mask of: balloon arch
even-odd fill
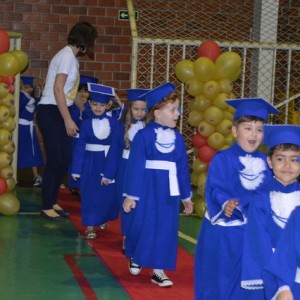
[[[192,168],[191,179],[193,185],[197,187],[197,195],[194,199],[196,215],[203,217],[206,209],[204,194],[204,189],[208,166],[210,162],[217,150],[226,149],[232,144],[233,138],[231,131],[234,110],[231,106],[227,105],[225,101],[229,99],[237,99],[233,92],[233,84],[239,77],[241,73],[241,59],[239,55],[232,51],[223,52],[217,43],[213,41],[205,41],[198,47],[197,54],[197,59],[193,61],[185,59],[178,62],[175,66],[175,75],[184,85],[186,92],[190,95],[194,97],[189,104],[190,111],[188,121],[191,126],[195,128],[195,132],[192,138],[192,143],[194,147],[194,159]]]

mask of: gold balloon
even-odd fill
[[[233,114],[227,110],[227,107],[226,110],[223,110],[224,115],[224,119],[229,119],[227,120],[233,121]]]
[[[215,72],[215,68],[216,68],[214,63],[210,58],[206,57],[201,57],[195,60],[193,68],[195,76],[200,80],[204,82],[208,81],[213,79]]]
[[[7,191],[9,192],[15,189],[16,183],[16,181],[14,177],[9,177],[11,178],[6,179],[7,185],[8,186]]]
[[[0,196],[0,213],[4,214],[2,215],[11,216],[17,214],[20,208],[20,203],[16,196],[13,193],[7,192]]]
[[[194,206],[194,208],[196,215],[200,218],[204,218],[206,210],[206,203],[203,199],[203,201],[196,202]]]
[[[12,155],[9,154],[3,151],[0,151],[0,168],[4,168],[9,165],[12,161],[13,158]]]
[[[189,80],[185,83],[185,88],[188,94],[192,96],[196,96],[202,93],[203,87],[203,82],[196,78],[193,78]]]
[[[0,105],[0,122],[2,122],[6,121],[9,117],[9,109],[8,107],[4,105]]]
[[[233,85],[230,79],[226,78],[224,78],[218,81],[220,87],[220,91],[223,93],[229,94],[231,93],[233,89]]]
[[[204,120],[200,122],[197,128],[199,133],[203,136],[206,137],[207,137],[212,133],[215,131],[215,126],[213,126],[213,125],[209,123]]]
[[[211,80],[206,82],[205,81],[203,88],[203,92],[204,96],[208,98],[209,99],[214,99],[220,92],[220,87],[217,81]]]
[[[15,117],[16,113],[15,106],[14,105],[10,107],[9,108],[9,114],[11,117]]]
[[[228,106],[228,104],[224,101],[228,100],[228,94],[224,93],[219,93],[221,94],[217,95],[215,99],[213,100],[213,104],[219,108],[223,110],[227,108]]]
[[[1,103],[9,108],[14,105],[14,98],[13,94],[9,93],[5,96],[5,97],[1,99]]]
[[[207,173],[205,172],[203,172],[199,174],[197,180],[197,186],[202,189],[206,188],[205,187],[206,180],[207,178]]]
[[[207,170],[207,164],[203,162],[198,159],[195,159],[193,162],[192,168],[194,172],[195,171],[198,174],[204,172],[208,171]]]
[[[13,54],[12,54],[9,52],[8,52],[0,55],[0,75],[4,76],[8,76],[15,75],[20,72],[20,67],[18,58]]]
[[[4,98],[9,92],[9,87],[6,83],[2,82],[0,84],[0,99]]]
[[[203,197],[204,197],[204,193],[205,195],[204,190],[204,189],[197,187],[197,194]]]
[[[222,134],[218,132],[214,132],[207,138],[207,142],[209,146],[216,150],[220,149],[225,143],[225,139],[223,135]]]
[[[192,111],[191,111],[188,118],[188,122],[191,126],[195,127],[199,125],[198,124],[204,119],[204,113],[202,112],[196,111],[198,110],[194,110]]]
[[[191,111],[195,109],[195,99],[191,99],[188,103],[189,112],[190,111]]]
[[[2,128],[0,128],[0,146],[2,146],[6,144],[11,140],[12,136],[10,132],[6,129]]]
[[[190,60],[180,60],[175,66],[175,74],[178,79],[182,82],[185,83],[189,80],[193,78],[195,76],[193,70],[193,65],[194,63]]]
[[[9,165],[1,169],[0,170],[0,176],[5,179],[7,179],[13,176],[14,172],[12,167],[13,166]]]
[[[208,107],[212,105],[212,104],[211,100],[207,99],[204,95],[200,94],[202,95],[199,95],[195,97],[195,101],[194,106],[197,111],[204,112]]]
[[[0,122],[1,122],[0,124],[1,128],[4,128],[11,132],[15,129],[16,124],[14,118],[10,116],[9,115],[9,111],[7,108],[8,118],[6,120],[2,121],[1,120],[1,111],[0,114]],[[0,112],[1,110],[1,105],[0,107]]]
[[[226,135],[230,133],[231,133],[232,123],[231,121],[227,119],[223,119],[221,122],[216,125],[216,131],[222,134],[222,135]]]
[[[19,64],[19,71],[17,73],[24,71],[27,66],[28,66],[29,60],[28,56],[27,55],[24,51],[20,50],[14,50],[10,52],[10,53],[16,56],[18,60]]]
[[[213,125],[215,125],[219,123],[224,119],[224,115],[222,110],[219,108],[213,105],[206,109],[204,113],[204,117],[205,121]]]
[[[195,186],[197,186],[197,179],[199,174],[198,174],[194,171],[192,171],[190,176],[192,185]]]
[[[8,143],[2,146],[0,146],[0,151],[1,151],[5,152],[9,154],[13,154],[15,150],[15,145],[13,141],[14,140],[9,140]]]
[[[224,136],[225,140],[225,144],[227,145],[231,145],[234,141],[234,135],[233,137],[232,133],[230,133]]]
[[[215,79],[218,80],[226,78],[230,79],[236,76],[237,72],[240,70],[241,66],[241,58],[237,53],[232,51],[228,51],[221,54],[217,59],[215,63],[216,67]]]

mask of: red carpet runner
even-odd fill
[[[172,288],[162,288],[155,285],[150,281],[152,273],[152,269],[143,269],[139,275],[135,276],[129,273],[128,266],[128,261],[121,251],[121,237],[119,220],[109,222],[109,227],[104,230],[98,230],[98,239],[91,241],[87,241],[123,288],[124,288],[133,300],[184,300],[193,300],[193,256],[181,248],[178,249],[177,267],[176,271],[166,271],[166,274],[170,277],[174,284]],[[83,233],[85,229],[81,226],[80,207],[80,203],[72,197],[67,189],[61,189],[59,204],[65,209],[70,212],[70,219],[79,232]]]

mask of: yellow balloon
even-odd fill
[[[233,137],[232,133],[230,133],[224,136],[225,140],[225,144],[227,145],[231,145],[234,141],[234,137]]]
[[[188,122],[191,126],[195,127],[199,125],[198,124],[204,119],[204,113],[202,112],[196,111],[198,110],[194,110],[192,111],[191,111],[188,118]]]
[[[229,79],[233,82],[234,82],[239,79],[241,72],[241,68],[238,70],[233,74],[229,76]]]
[[[198,174],[204,172],[208,171],[207,170],[207,164],[203,162],[198,159],[195,159],[193,162],[192,168],[194,172],[196,172]]]
[[[236,73],[240,70],[241,66],[241,58],[237,53],[232,51],[228,51],[221,54],[217,59],[215,63],[216,67],[215,79],[218,80],[225,78],[232,79],[230,78],[236,76]]]
[[[230,79],[226,78],[223,78],[218,81],[220,87],[220,91],[223,93],[229,94],[231,93],[233,89],[233,85]]]
[[[204,83],[200,81],[200,80],[196,78],[193,78],[189,80],[185,83],[185,88],[188,94],[192,96],[196,96],[202,93]]]
[[[203,198],[204,196],[204,189],[200,188],[197,187],[197,191],[196,191],[198,195],[202,196]]]
[[[8,117],[7,119],[1,122],[1,112],[0,113],[0,121],[1,123],[0,124],[1,128],[4,128],[11,132],[15,129],[16,124],[14,118],[10,116],[9,115],[9,111],[7,108]],[[0,107],[0,112],[1,110],[1,105]]]
[[[233,121],[233,114],[227,110],[227,107],[226,110],[223,110],[224,116],[224,118],[229,120],[232,121]]]
[[[4,168],[9,165],[12,161],[13,156],[3,151],[0,151],[0,168]]]
[[[190,60],[180,60],[175,66],[175,74],[178,79],[182,82],[184,83],[191,79],[195,76],[193,72],[193,65],[194,63]]]
[[[0,129],[0,146],[2,146],[6,144],[12,139],[12,135],[11,134],[7,129],[1,128]]]
[[[205,82],[213,79],[215,72],[215,68],[216,68],[214,63],[210,58],[206,57],[201,57],[195,60],[193,68],[195,76],[200,80]]]
[[[199,133],[203,136],[206,137],[207,137],[212,133],[215,131],[215,126],[213,126],[213,125],[209,123],[204,120],[200,122],[197,128]]]
[[[15,215],[19,210],[20,208],[20,203],[16,196],[13,193],[7,192],[0,196],[0,213],[7,216]]]
[[[9,192],[15,189],[16,183],[16,181],[14,177],[9,177],[11,178],[6,179],[7,185],[8,186],[7,191]]]
[[[207,177],[207,173],[205,172],[201,173],[198,176],[197,182],[197,186],[202,189],[206,188],[205,187],[205,185]]]
[[[221,93],[217,95],[213,101],[213,104],[219,108],[223,110],[227,108],[228,106],[228,104],[224,101],[228,100],[228,94],[224,93]]]
[[[0,85],[0,99],[4,98],[9,92],[9,88],[7,84],[3,82],[1,82]]]
[[[13,154],[15,150],[15,145],[13,141],[14,140],[10,140],[8,143],[2,146],[0,146],[0,151],[1,151],[5,152],[9,154]]]
[[[190,176],[192,185],[197,186],[197,179],[199,174],[198,174],[194,171],[192,171]]]
[[[24,71],[27,66],[28,66],[29,60],[28,56],[27,55],[24,51],[20,50],[14,50],[10,52],[10,53],[16,56],[19,62],[19,71],[17,73]]]
[[[203,92],[204,96],[208,98],[209,99],[214,99],[220,92],[220,87],[217,81],[211,80],[206,82],[205,81],[203,88]]]
[[[232,122],[231,121],[227,119],[223,119],[221,122],[216,125],[216,131],[222,134],[222,135],[226,135],[230,133],[231,131],[232,126]]]
[[[206,109],[204,113],[204,117],[205,121],[213,125],[215,125],[219,123],[224,119],[224,115],[223,111],[219,108],[213,105]]]
[[[212,105],[212,101],[211,100],[206,98],[204,95],[201,94],[197,96],[196,95],[195,100],[194,107],[197,111],[204,112],[208,107]]]
[[[5,96],[5,97],[1,99],[1,103],[9,108],[14,105],[14,98],[13,94],[9,93]]]
[[[16,113],[15,106],[14,105],[10,107],[9,108],[9,114],[11,117],[15,117]]]
[[[188,103],[189,112],[190,111],[191,111],[195,109],[195,99],[191,99]]]
[[[9,117],[9,108],[8,110],[7,106],[3,105],[0,104],[0,122],[6,121]]]
[[[7,52],[0,55],[0,75],[5,76],[10,76],[15,75],[19,72],[20,68],[19,61],[17,57],[9,52]]]
[[[225,143],[225,139],[223,135],[222,134],[218,132],[214,132],[207,138],[207,142],[209,146],[216,150],[220,149]]]
[[[13,166],[9,165],[1,169],[0,170],[0,177],[5,178],[3,179],[7,179],[13,176],[14,172],[12,167]]]
[[[194,208],[196,215],[200,218],[204,218],[206,210],[206,203],[203,199],[203,201],[196,202],[194,206]]]

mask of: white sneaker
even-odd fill
[[[41,187],[42,183],[42,177],[39,175],[37,175],[34,179],[34,181],[33,186],[36,187]]]
[[[141,271],[142,267],[133,262],[132,258],[131,260],[130,258],[128,265],[130,273],[134,275],[138,275]]]
[[[173,286],[173,282],[168,278],[164,272],[165,271],[162,271],[158,272],[154,272],[152,277],[151,278],[151,282],[158,285],[158,286],[163,287],[168,287]]]

